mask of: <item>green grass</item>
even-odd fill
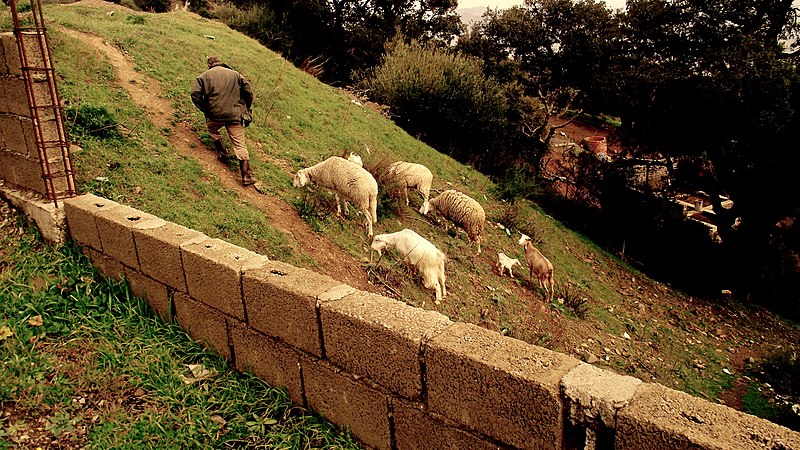
[[[199,448],[241,446],[256,448],[359,448],[347,434],[340,434],[320,419],[292,406],[285,392],[271,388],[253,376],[232,371],[224,359],[201,348],[176,326],[158,320],[145,302],[132,296],[125,283],[101,278],[73,244],[53,247],[43,245],[35,231],[24,224],[24,219],[14,217],[0,225],[0,301],[0,329],[11,333],[0,333],[0,360],[4,361],[0,379],[0,405],[6,414],[0,420],[0,449],[15,443],[25,444],[24,435],[44,434],[49,439],[58,438],[61,443],[76,442],[89,448]],[[201,364],[214,375],[192,384],[185,384],[181,376],[192,377],[188,364]]]

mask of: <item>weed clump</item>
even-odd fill
[[[589,308],[588,299],[580,289],[568,282],[556,288],[555,298],[574,315],[580,319],[585,319]]]
[[[83,104],[76,107],[71,106],[65,109],[65,115],[69,133],[73,139],[84,137],[91,137],[103,139],[119,139],[122,137],[116,121],[112,113],[102,106],[98,106],[89,104]]]

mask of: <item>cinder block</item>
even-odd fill
[[[46,64],[44,60],[48,58],[48,46],[43,34],[24,34],[22,37],[25,46],[27,62],[27,67],[36,68],[44,68],[49,66],[49,62]]]
[[[125,268],[125,276],[132,293],[138,298],[145,299],[150,306],[161,319],[168,323],[172,321],[171,301],[169,292],[167,286],[143,275],[129,268]]]
[[[181,257],[180,247],[184,244],[208,240],[209,238],[200,232],[169,222],[160,227],[149,229],[134,229],[133,234],[142,273],[155,279],[180,292],[188,293]]]
[[[445,416],[471,429],[518,448],[529,449],[560,449],[562,445],[563,407],[560,395],[560,381],[567,372],[579,364],[578,360],[469,324],[457,323],[430,341],[424,350],[426,369],[428,404],[431,411]]]
[[[259,267],[267,262],[268,258],[218,239],[209,239],[202,242],[190,242],[181,246],[182,257],[188,292],[192,297],[241,321],[246,321],[245,309],[242,294],[242,273],[251,268]]]
[[[157,228],[162,226],[167,222],[157,217],[124,205],[118,207],[99,211],[96,216],[96,223],[103,251],[107,255],[136,270],[140,269],[133,236],[133,229],[144,229]]]
[[[298,405],[303,405],[302,379],[300,370],[301,362],[300,355],[297,351],[275,339],[258,332],[240,322],[232,326],[231,333],[237,371],[249,371],[272,386],[279,388],[285,388],[292,402]]]
[[[106,256],[100,252],[87,246],[81,249],[82,253],[89,258],[92,263],[104,277],[114,280],[120,280],[125,275],[124,266],[120,263]]]
[[[389,397],[380,391],[373,385],[368,385],[364,379],[357,380],[351,375],[321,360],[305,357],[302,361],[302,366],[305,392],[309,407],[316,411],[330,421],[340,426],[349,427],[354,436],[367,446],[378,449],[389,449],[391,445],[389,418]]]
[[[60,135],[58,126],[58,122],[54,118],[50,118],[42,121],[41,120],[42,136],[45,142],[47,142],[48,149],[53,149],[54,152],[61,149],[55,144],[59,141]],[[26,134],[26,139],[30,138]],[[35,137],[31,134],[30,137]]]
[[[633,377],[619,375],[581,362],[561,379],[561,387],[568,419],[573,427],[568,427],[564,439],[574,441],[575,446],[584,446],[588,448],[613,447],[613,431],[616,427],[616,416],[619,410],[627,405],[642,381]]]
[[[0,178],[9,186],[15,185],[12,181],[13,177],[13,169],[10,163],[10,157],[6,154],[11,153],[3,149],[0,149]]]
[[[176,291],[173,296],[173,300],[175,307],[175,319],[179,326],[196,341],[220,354],[230,361],[232,356],[230,343],[228,339],[228,329],[227,316],[191,298],[187,295]]]
[[[396,446],[398,450],[498,450],[499,446],[461,429],[453,422],[442,416],[426,412],[421,404],[394,399],[392,413],[394,420],[394,428]]]
[[[340,298],[355,291],[352,287],[336,288],[335,292],[344,289],[339,296],[320,298],[328,289],[343,285],[330,277],[275,261],[271,261],[260,268],[246,271],[243,277],[243,291],[248,313],[248,322],[250,326],[270,336],[277,337],[302,350],[318,356],[323,356],[317,313],[317,303]]]
[[[39,158],[37,147],[33,122],[30,118],[20,117],[19,122],[22,129],[23,137],[22,135],[23,140],[19,144],[25,146],[20,148],[19,153],[28,155],[38,160]]]
[[[618,413],[615,448],[620,450],[633,449],[649,450],[694,449],[800,449],[800,434],[765,420],[658,385],[642,383],[629,404]]]
[[[360,291],[341,299],[320,305],[320,311],[326,355],[329,360],[348,371],[368,378],[386,388],[405,397],[415,399],[420,397],[422,388],[422,372],[420,357],[422,343],[439,334],[453,323],[448,318],[440,313],[410,306],[402,302]]]
[[[77,244],[84,246],[88,246],[98,251],[102,251],[102,247],[96,223],[95,218],[101,211],[121,206],[118,203],[92,194],[86,194],[79,196],[63,200],[70,235]]]
[[[0,43],[2,43],[3,51],[5,58],[6,69],[3,72],[11,75],[20,76],[22,75],[21,70],[21,66],[19,58],[19,52],[14,34],[11,32],[6,32],[4,33],[0,33]]]
[[[15,153],[26,155],[28,151],[23,126],[23,124],[18,116],[7,114],[0,114],[0,133],[2,133],[3,148]],[[32,129],[32,124],[29,120],[29,124]]]
[[[25,85],[23,79],[15,76],[4,75],[0,77],[0,113],[6,113],[13,114],[25,117],[30,117],[30,110],[27,101],[27,95]]]
[[[575,424],[601,421],[606,427],[615,428],[617,411],[628,405],[642,381],[633,377],[620,375],[581,362],[561,379],[562,391],[565,397],[569,413],[568,416]]]
[[[43,196],[46,194],[45,185],[42,176],[40,163],[18,154],[7,151],[0,151],[0,165],[6,166],[6,180],[8,184],[14,187],[35,192]]]

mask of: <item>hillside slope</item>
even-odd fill
[[[412,138],[379,113],[341,91],[322,84],[256,42],[216,22],[181,11],[158,15],[133,12],[112,4],[90,0],[67,6],[48,5],[47,10],[62,95],[69,110],[85,105],[101,106],[113,114],[123,135],[112,139],[82,136],[76,159],[80,189],[122,202],[289,263],[327,273],[360,288],[401,299],[413,305],[436,309],[454,319],[476,323],[526,341],[580,357],[599,365],[742,408],[741,393],[752,381],[743,377],[746,362],[800,347],[800,331],[765,312],[719,301],[692,298],[644,276],[528,204],[507,205],[494,199],[491,180]],[[395,214],[389,203],[382,203],[376,233],[412,228],[447,253],[448,298],[436,307],[418,279],[404,273],[395,256],[377,267],[369,263],[369,242],[354,212],[344,222],[333,217],[330,196],[306,193],[291,186],[291,174],[330,155],[341,155],[351,151],[360,153],[368,167],[396,158],[423,163],[434,172],[434,189],[458,188],[482,203],[488,216],[482,256],[476,257],[464,234],[445,230],[444,222],[415,213],[420,198],[413,196],[412,207]],[[192,106],[187,92],[193,78],[205,69],[205,57],[215,53],[249,79],[256,90],[255,121],[247,132],[255,172],[269,194],[264,196],[238,186],[235,173],[217,163],[203,139],[205,133],[202,115]],[[545,305],[537,285],[529,283],[525,268],[517,269],[517,278],[499,277],[494,267],[497,251],[525,260],[515,241],[520,236],[505,229],[520,230],[541,240],[538,246],[556,266],[557,300]]]

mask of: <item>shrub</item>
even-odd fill
[[[143,15],[135,14],[131,14],[127,16],[126,16],[125,20],[130,23],[136,25],[140,25],[145,24],[145,18]]]
[[[367,72],[359,85],[375,102],[388,105],[395,121],[409,133],[463,161],[471,160],[481,165],[497,163],[508,147],[509,137],[513,135],[517,123],[514,119],[516,91],[509,85],[502,85],[483,74],[483,63],[477,58],[455,54],[413,41],[407,44],[398,40],[388,46],[388,52],[379,66]]]
[[[139,9],[143,11],[160,13],[163,12],[168,12],[170,8],[170,0],[134,0]]]
[[[276,21],[274,12],[268,6],[259,4],[254,4],[244,8],[239,8],[235,6],[227,4],[223,4],[215,9],[212,16],[232,28],[257,40],[267,47],[274,49],[279,49],[282,45],[276,45],[277,42],[285,41],[288,38]],[[286,47],[287,43],[282,43],[283,47]]]
[[[69,133],[73,138],[86,137],[90,136],[105,139],[115,139],[122,138],[116,122],[112,114],[105,107],[88,104],[83,104],[76,107],[69,107],[65,109],[65,115]]]
[[[503,177],[496,180],[495,189],[495,194],[498,198],[512,202],[518,199],[530,199],[542,193],[541,184],[535,179],[534,174],[523,166],[516,166],[508,169]]]

